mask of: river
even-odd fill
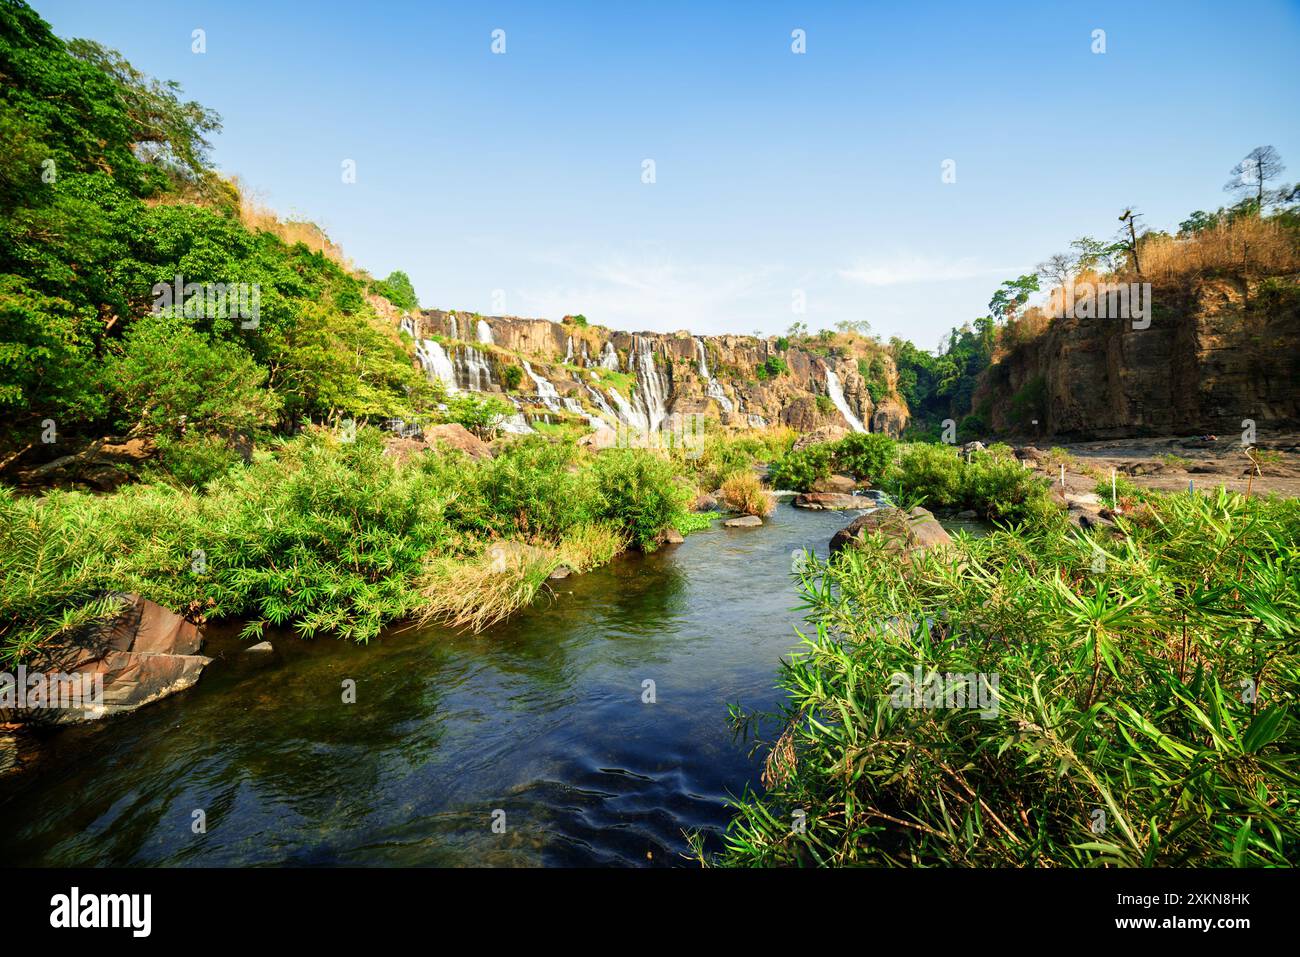
[[[365,647],[337,640],[271,635],[278,654],[272,664],[253,668],[233,637],[218,630],[204,651],[217,658],[196,687],[129,715],[51,736],[37,767],[0,783],[0,863],[22,865],[596,865],[679,866],[688,863],[685,831],[699,829],[713,851],[729,817],[728,798],[757,785],[762,755],[734,736],[728,722],[728,702],[770,711],[780,704],[778,662],[798,645],[797,593],[790,576],[792,551],[807,547],[824,557],[831,534],[859,513],[801,511],[783,502],[762,528],[713,527],[648,556],[630,553],[589,574],[555,582],[555,597],[476,637],[436,628],[397,629]],[[346,680],[356,681],[356,703],[343,703]],[[206,828],[195,834],[196,810]]]

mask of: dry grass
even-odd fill
[[[733,473],[724,480],[721,487],[723,505],[730,511],[746,515],[766,516],[772,512],[775,506],[773,496],[764,489],[760,479],[753,472],[746,470]]]
[[[418,585],[424,600],[419,615],[422,622],[433,621],[477,634],[531,603],[562,559],[558,550],[530,546],[514,542],[496,542],[486,548],[478,558],[466,560],[440,555],[429,561]]]
[[[584,572],[607,563],[616,555],[626,550],[629,544],[627,536],[618,527],[608,524],[592,523],[578,526],[566,534],[558,549],[561,561],[576,572]]]
[[[1141,244],[1140,253],[1143,279],[1154,282],[1179,280],[1191,276],[1216,272],[1228,272],[1251,276],[1279,275],[1300,271],[1300,247],[1294,234],[1275,220],[1252,217],[1242,217],[1181,239],[1164,236],[1152,237]]]
[[[306,221],[281,219],[277,213],[259,200],[236,176],[229,181],[239,199],[239,217],[242,224],[252,232],[270,232],[291,246],[301,242],[314,252],[321,253],[350,272],[354,270],[354,266],[340,246],[334,243],[320,226]]]

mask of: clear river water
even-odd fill
[[[689,863],[685,832],[699,830],[714,851],[730,815],[728,799],[757,784],[763,754],[735,736],[728,722],[728,702],[769,711],[780,705],[778,662],[798,646],[798,597],[791,575],[792,553],[805,547],[824,557],[831,535],[859,512],[802,512],[783,502],[762,528],[713,527],[650,555],[629,554],[594,572],[555,582],[555,596],[476,637],[435,628],[397,629],[365,647],[329,638],[305,641],[286,633],[270,636],[278,651],[272,664],[253,668],[232,636],[216,634],[203,652],[217,658],[194,688],[118,719],[59,732],[48,740],[38,765],[0,783],[0,863],[24,865],[593,865],[678,866]],[[356,703],[342,702],[346,679],[356,682]],[[206,830],[195,834],[195,811],[202,811]],[[645,703],[647,681],[653,681],[654,703]]]

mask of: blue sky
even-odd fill
[[[357,264],[378,275],[407,270],[426,306],[555,318],[577,312],[616,329],[774,334],[800,319],[815,330],[849,318],[932,349],[947,329],[985,313],[992,289],[1085,234],[1110,238],[1122,207],[1136,204],[1152,227],[1172,227],[1191,210],[1221,206],[1229,168],[1252,147],[1272,143],[1289,164],[1284,178],[1300,181],[1300,5],[1294,2],[1060,3],[473,3],[34,0],[60,36],[94,38],[223,115],[213,159],[276,210],[319,221]],[[206,53],[191,52],[193,30],[206,31]],[[342,183],[342,161],[356,161],[356,183]],[[942,162],[955,160],[956,183],[942,183]],[[806,53],[791,52],[795,29],[806,31]],[[492,53],[492,32],[505,30],[505,54]],[[655,183],[641,182],[646,159],[655,161]],[[1106,53],[1091,51],[1097,29],[1105,31]]]

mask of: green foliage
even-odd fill
[[[408,275],[404,272],[399,270],[391,273],[386,279],[373,282],[371,286],[372,291],[385,298],[396,307],[404,311],[416,310],[420,308],[418,297]]]
[[[774,488],[783,490],[808,491],[816,481],[829,477],[832,471],[833,461],[832,444],[818,444],[796,451],[791,451],[772,463],[769,472],[769,480]]]
[[[581,314],[566,316],[562,321],[576,326],[582,328],[586,328],[589,324],[587,318]]]
[[[836,468],[872,485],[883,482],[894,461],[897,444],[890,436],[880,433],[852,433],[833,445]]]
[[[513,407],[503,399],[492,394],[461,393],[447,400],[446,421],[458,423],[481,438],[488,439],[494,437],[502,421],[514,412]]]
[[[759,380],[768,380],[787,374],[789,370],[786,360],[782,356],[773,355],[767,357],[756,369],[756,374]]]
[[[791,697],[776,725],[785,729],[767,762],[767,792],[741,798],[719,864],[747,865],[1260,867],[1291,865],[1300,842],[1300,784],[1295,767],[1300,731],[1294,716],[1300,685],[1300,516],[1295,501],[1264,501],[1221,492],[1215,496],[1158,495],[1143,522],[1121,519],[1125,535],[1114,541],[1056,529],[957,538],[953,553],[903,557],[873,540],[826,563],[811,561],[799,572],[809,629],[804,652],[782,668],[781,683]],[[963,701],[915,700],[902,680],[932,674],[997,678],[996,696],[987,711]],[[796,807],[807,813],[807,829],[789,827]]]
[[[790,346],[790,339],[785,336],[781,336],[776,339],[775,346],[778,352],[786,352]]]
[[[596,458],[593,471],[600,502],[598,517],[616,523],[635,545],[646,551],[655,550],[661,531],[683,515],[692,497],[690,490],[678,481],[670,461],[645,450],[635,449],[611,449]]]
[[[917,443],[904,446],[897,470],[891,477],[890,489],[927,507],[960,510],[973,509],[983,517],[995,521],[1049,525],[1059,523],[1059,511],[1051,501],[1049,481],[1020,465],[1005,446],[993,446],[987,451],[971,453],[968,461],[951,446]]]
[[[501,373],[501,378],[505,388],[508,390],[514,390],[518,388],[522,381],[523,371],[521,367],[511,364],[502,366]]]
[[[186,486],[203,487],[241,463],[242,459],[238,452],[230,443],[215,435],[190,433],[177,438],[162,434],[157,441],[160,453],[160,463],[168,478]]]
[[[267,374],[247,352],[234,343],[214,339],[196,331],[186,319],[166,314],[147,315],[134,325],[123,341],[121,355],[108,366],[107,374],[125,422],[153,432],[167,432],[178,435],[187,428],[223,434],[246,431],[269,424],[279,410],[279,398],[263,388]]]

